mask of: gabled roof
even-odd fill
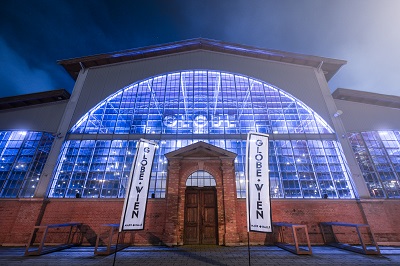
[[[23,107],[31,106],[39,104],[49,103],[66,100],[70,99],[70,93],[63,89],[49,91],[27,94],[8,97],[0,98],[0,110],[4,110]]]
[[[386,95],[369,92],[353,90],[341,88],[337,88],[332,94],[333,98],[335,99],[355,102],[375,105],[387,107],[400,109],[400,96]]]
[[[233,159],[237,156],[235,153],[231,152],[210,144],[206,143],[202,141],[200,141],[193,144],[186,146],[174,151],[170,152],[164,155],[169,159],[185,157],[186,158],[197,158],[195,159],[202,158],[229,158]]]
[[[76,80],[81,69],[86,68],[136,60],[172,54],[182,52],[200,50],[204,50],[220,52],[228,54],[238,55],[280,62],[309,66],[317,68],[321,68],[328,82],[342,66],[348,62],[341,60],[321,57],[274,50],[264,49],[207,39],[199,38],[183,41],[128,50],[71,59],[61,60],[57,62],[64,67],[74,80]]]

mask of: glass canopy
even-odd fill
[[[237,74],[206,70],[191,70],[160,75],[134,83],[118,91],[99,103],[83,116],[71,129],[62,150],[50,190],[49,197],[74,197],[77,192],[84,197],[124,197],[127,180],[135,152],[137,140],[143,137],[157,141],[159,145],[155,158],[150,185],[150,197],[161,198],[165,197],[166,185],[167,161],[164,154],[199,141],[203,141],[236,153],[236,183],[238,197],[245,197],[244,172],[246,134],[251,131],[270,134],[269,168],[271,181],[271,196],[279,198],[320,198],[327,195],[332,198],[350,198],[354,197],[345,159],[333,130],[322,118],[302,102],[284,91],[265,82]]]

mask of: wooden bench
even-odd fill
[[[289,251],[295,254],[300,255],[311,255],[312,251],[308,234],[307,226],[305,225],[288,223],[280,222],[275,222],[274,221],[273,226],[277,227],[278,231],[278,235],[277,240],[275,243],[275,245],[281,248]],[[292,244],[286,242],[284,238],[284,228],[291,228],[294,243]],[[299,240],[297,233],[298,230],[302,230],[305,234],[306,240],[306,244],[307,248],[300,247]]]
[[[369,225],[365,224],[358,224],[339,222],[321,222],[320,224],[321,230],[325,244],[339,248],[363,254],[372,255],[380,255],[380,250],[375,240],[372,232]],[[360,247],[344,243],[339,242],[335,232],[334,227],[350,227],[355,228],[358,236]],[[360,231],[361,227],[365,229],[370,239],[371,244],[367,245],[364,241],[362,235]],[[329,234],[332,237],[328,238]]]
[[[82,224],[80,223],[65,223],[61,224],[51,224],[45,225],[35,226],[28,241],[24,255],[26,256],[31,255],[40,255],[60,250],[72,247],[73,246],[80,245],[82,242],[82,235],[79,231]],[[46,245],[46,237],[48,236],[49,230],[54,228],[59,229],[60,228],[69,227],[69,230],[60,233],[66,233],[67,237],[66,237],[65,241],[59,242],[55,245]],[[36,237],[42,230],[42,237],[37,248],[35,244]]]
[[[117,233],[119,229],[120,224],[103,224],[102,227],[106,227],[107,231],[107,235],[106,246],[101,246],[101,237],[99,233],[97,236],[96,243],[94,253],[96,255],[108,255],[112,254],[129,246],[129,244],[125,244],[124,242],[125,236],[125,232],[122,232],[122,234],[117,236],[118,237],[122,236],[122,243],[120,243],[117,239],[118,245],[113,245],[113,237],[116,231]]]

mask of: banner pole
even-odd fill
[[[251,266],[251,262],[250,249],[250,242],[249,237],[250,239],[249,231],[247,231],[248,246],[248,260],[249,266]]]
[[[116,257],[118,250],[118,246],[120,234],[120,231],[118,231],[116,246],[116,249],[114,253],[113,264],[113,266],[115,266]]]

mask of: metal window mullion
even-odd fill
[[[354,190],[352,183],[353,182],[349,179],[351,178],[350,173],[351,173],[348,167],[347,163],[345,163],[344,155],[342,150],[338,143],[336,142],[334,142],[336,152],[340,161],[340,165],[343,172],[346,173],[346,183],[348,184],[349,190],[351,193],[351,197],[353,198],[355,197]]]
[[[252,80],[253,81],[253,85],[250,84],[250,80],[248,77],[247,79],[249,86],[250,90],[249,88],[249,94],[250,102],[252,117],[252,121],[254,125],[254,128],[258,133],[257,129],[255,117],[254,110],[253,99],[252,90],[254,87],[255,82],[256,81]]]
[[[223,79],[221,75],[221,72],[218,72],[220,76],[220,83],[221,93],[220,91],[221,99],[222,104],[224,101],[226,90],[225,91],[223,85],[222,87]],[[225,123],[223,123],[223,129],[222,131],[225,138],[226,132],[225,127]],[[225,108],[222,108],[222,114],[224,118],[225,116]],[[235,86],[235,93],[236,91],[236,84]],[[226,75],[225,77],[225,83],[226,81]],[[228,123],[229,121],[229,116],[228,118]]]
[[[27,180],[27,176],[29,173],[32,166],[32,163],[30,163],[25,172],[25,174],[23,180],[21,184],[21,187],[20,185],[17,194],[16,192],[17,197],[19,197],[23,187]],[[32,132],[27,132],[26,136],[24,138],[21,146],[19,150],[19,156],[17,157],[20,157],[25,146],[28,138],[31,133]],[[36,155],[37,148],[36,146],[35,153]]]
[[[234,102],[236,107],[237,113],[237,122],[239,126],[237,130],[235,131],[240,133],[242,132],[240,120],[241,115],[239,113],[239,108],[238,101],[231,101]],[[235,89],[234,94],[236,99],[238,100],[239,98],[237,94],[238,90],[237,88],[238,88],[236,80],[236,75],[233,75],[233,82]],[[228,122],[228,123],[230,122],[229,118],[229,114],[227,114]],[[244,101],[242,101],[243,106],[244,105]],[[240,87],[240,82],[239,85]],[[225,129],[225,124],[224,127]],[[240,88],[241,90],[241,87]]]
[[[282,194],[284,199],[285,197],[286,199],[285,191],[283,183],[282,170],[279,163],[278,157],[277,146],[275,142],[276,141],[272,141],[274,142],[274,151],[275,155],[276,163],[277,166],[279,179],[278,178],[280,185],[280,191]]]
[[[376,137],[377,141],[382,148],[384,154],[388,162],[389,166],[393,173],[396,181],[399,182],[399,178],[397,173],[394,168],[388,153],[387,152],[386,148],[378,133],[377,135],[376,133],[377,139]],[[388,198],[389,198],[387,194],[386,192],[386,196]],[[386,187],[385,190],[386,191]]]
[[[88,167],[85,179],[82,190],[82,197],[84,193],[83,193],[86,189],[86,185],[88,181],[90,169],[92,164],[95,150],[96,146],[96,140],[94,140],[94,145],[91,153],[90,160],[88,164]]]
[[[264,100],[266,113],[265,116],[266,114],[266,119],[264,120],[268,121],[268,126],[267,133],[272,133],[272,129],[270,116],[268,102],[266,94],[266,90],[264,85],[262,82],[262,93],[264,97],[263,96]]]
[[[147,113],[147,118],[145,122],[146,122],[145,125],[145,129],[144,133],[145,137],[145,139],[148,134],[151,134],[151,132],[149,129],[149,133],[147,133],[149,128],[150,128],[148,124],[149,123],[149,119],[151,110],[150,105],[152,99],[151,95],[151,91],[150,94],[148,98],[147,97],[147,93],[145,93],[146,101],[148,107],[147,110],[146,115]],[[149,80],[146,80],[147,85],[149,82]],[[110,147],[111,149],[111,146]]]
[[[25,174],[25,177],[21,185],[17,194],[17,197],[20,197],[24,187],[27,181],[29,174],[31,171],[34,163],[34,159],[36,156],[38,149],[39,144],[41,139],[42,139],[43,135],[43,132],[42,135],[35,148],[35,151],[32,157],[32,161],[29,165]],[[25,147],[26,140],[25,140],[22,146],[22,150],[23,149],[24,145]],[[27,135],[29,134],[31,133],[27,133]]]
[[[124,91],[123,90],[120,94],[119,104],[119,108],[115,110],[117,111],[116,114],[116,118],[117,116],[116,120],[113,133],[115,133],[118,126],[118,122],[121,121],[120,118],[122,102],[123,95]],[[119,97],[118,93],[116,96],[117,97]]]
[[[309,147],[308,140],[305,140],[306,146],[306,147],[310,161],[310,163],[312,170],[314,174],[314,180],[317,186],[320,195],[321,197],[322,191],[320,184],[320,181],[317,175],[314,164],[314,160],[312,158]]]
[[[186,91],[186,87],[183,78],[182,72],[180,72],[180,85],[179,87],[181,91],[182,95],[182,97],[184,104],[185,118],[188,119],[187,104],[186,100],[187,96]],[[180,97],[180,94],[179,95]],[[179,101],[178,102],[179,104]]]
[[[0,197],[3,197],[4,192],[6,192],[6,185],[9,183],[11,175],[14,171],[15,165],[17,163],[18,159],[21,154],[22,150],[21,147],[23,147],[25,140],[26,136],[24,136],[24,138],[20,141],[22,142],[19,148],[17,153],[14,158],[11,169],[6,177],[6,178],[0,193]],[[16,132],[12,132],[10,137],[11,139],[11,136]]]
[[[68,183],[66,187],[66,192],[65,190],[64,199],[66,195],[67,194],[73,179],[73,174],[75,173],[75,169],[77,164],[77,160],[79,156],[80,151],[81,149],[82,141],[80,141],[79,146],[79,148],[73,164],[73,168],[71,172],[71,177],[69,179]]]
[[[60,173],[61,169],[63,165],[64,160],[62,159],[66,157],[66,154],[68,150],[68,146],[70,146],[71,141],[67,141],[66,140],[65,145],[62,149],[62,153],[60,157],[59,157],[60,159],[57,166],[57,170],[56,171],[53,179],[52,182],[48,195],[52,193],[54,193],[55,188],[58,181],[58,177]],[[50,191],[53,190],[53,192]]]
[[[282,102],[282,94],[280,89],[278,90],[279,94],[279,97],[281,113],[282,119],[279,120],[283,120],[285,124],[286,131],[289,135],[289,130],[287,124],[285,113],[285,112]],[[278,127],[278,131],[279,133],[279,129]]]
[[[292,152],[293,159],[294,163],[295,172],[297,177],[297,179],[301,193],[302,198],[304,198],[304,194],[303,189],[301,185],[302,185],[300,180],[300,176],[298,171],[297,162],[295,156],[294,150],[292,142],[292,140],[289,140]]]
[[[168,79],[169,75],[167,75],[166,74],[163,88],[164,88],[163,110],[162,109],[163,114],[165,114],[166,102],[167,89]],[[156,172],[156,178],[154,184],[154,193],[156,198],[157,193],[161,193],[161,191],[162,187],[158,188],[158,183],[162,183],[161,184],[163,183],[159,181],[159,179],[158,175],[160,171],[159,172],[160,169],[158,167],[158,172]],[[156,157],[158,154],[158,160],[160,160],[161,156],[162,156],[159,150],[156,153]],[[165,168],[165,164],[163,159],[162,166],[163,168],[161,172],[164,172]],[[161,123],[161,128],[165,127],[164,123]],[[177,132],[177,130],[178,122],[175,129],[175,132]],[[161,178],[162,180],[164,177],[164,175],[162,175]],[[162,130],[161,129],[161,134],[163,134]],[[161,147],[161,143],[159,146]]]
[[[325,160],[329,173],[331,180],[332,183],[336,193],[337,198],[340,198],[338,192],[337,187],[335,183],[335,181],[332,174],[330,167],[329,167],[330,165],[328,160],[327,157],[324,144],[322,140],[321,139],[321,143],[323,148],[323,152]]]
[[[11,174],[12,170],[11,170],[6,174],[4,183],[3,184],[1,188],[0,186],[0,197],[4,196],[3,195],[4,189],[6,185],[7,184]],[[3,157],[5,152],[9,146],[11,137],[13,136],[15,132],[9,130],[10,134],[1,154],[1,157]],[[14,161],[15,163],[15,158],[17,158],[18,152],[17,155],[16,154],[12,164],[11,165],[11,169],[13,169]]]
[[[301,198],[304,198],[304,194],[303,191],[299,177],[296,163],[296,160],[295,160],[293,148],[292,141],[290,138],[289,140],[286,140],[289,142],[291,150],[291,156],[294,162],[295,174],[296,172],[297,179],[297,183],[298,183],[301,195]]]
[[[108,148],[108,153],[106,165],[105,170],[103,173],[103,177],[102,178],[103,182],[100,183],[102,183],[99,189],[99,198],[101,197],[104,187],[104,185],[106,181],[107,166],[109,165],[110,158],[111,142],[112,142],[110,139],[110,144]]]
[[[124,156],[123,164],[123,168],[122,173],[119,179],[119,183],[118,188],[117,198],[119,198],[120,193],[122,189],[122,179],[124,179],[124,175],[123,174],[125,171],[125,166],[127,162],[129,142],[131,140],[125,140],[124,143],[126,143],[126,150]],[[129,177],[129,175],[127,179],[128,181]]]
[[[137,100],[139,98],[138,96],[139,84],[137,84],[135,85],[137,86],[133,86],[132,91],[135,94],[132,93],[130,98],[134,100],[133,103],[133,109],[130,122],[131,120],[129,131],[130,135],[132,131],[131,130],[133,120],[134,122],[134,117],[136,112],[137,106],[138,105]],[[134,88],[136,87],[136,89],[134,92],[133,88]]]
[[[380,185],[381,185],[382,191],[384,194],[385,198],[389,198],[388,197],[385,187],[382,183],[382,181],[378,172],[376,166],[366,142],[365,141],[364,136],[360,132],[361,139],[365,148],[366,153],[367,153],[372,166],[374,170],[376,176],[378,180],[377,180]]]

